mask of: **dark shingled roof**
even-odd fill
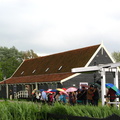
[[[73,68],[80,67],[84,67],[93,55],[100,45],[93,45],[95,46],[91,46],[74,50],[64,52],[50,55],[36,58],[34,59],[25,60],[11,78],[7,80],[7,82],[12,84],[13,83],[23,83],[40,82],[46,82],[55,81],[59,81],[67,77],[68,77],[74,73],[71,73],[71,69]],[[11,82],[8,82],[9,81]]]

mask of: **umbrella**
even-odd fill
[[[115,93],[118,95],[120,95],[120,90],[119,90]]]
[[[40,93],[40,90],[36,90],[35,92]]]
[[[49,92],[57,92],[59,90],[53,89]]]
[[[68,93],[65,91],[61,91],[58,93],[62,94],[62,93],[68,96]]]
[[[35,93],[37,89],[34,89],[32,92],[33,95]]]
[[[38,90],[41,92],[45,90],[43,89]]]
[[[105,84],[107,88],[109,88],[113,89],[116,93],[118,95],[120,95],[120,91],[114,84],[110,83],[107,83]]]
[[[73,87],[71,87],[67,89],[66,92],[72,92],[77,91],[77,88]]]
[[[61,88],[65,91],[68,89],[65,88]]]
[[[97,83],[90,83],[90,85],[97,86],[99,88],[101,88],[101,85]],[[88,85],[88,87],[89,87],[89,86]]]
[[[58,88],[55,90],[62,91],[66,91],[62,89],[60,89],[62,88]]]
[[[49,89],[46,91],[51,91],[53,89]]]
[[[115,91],[118,91],[117,87],[113,84],[111,83],[107,83],[105,84],[107,88],[111,88]]]

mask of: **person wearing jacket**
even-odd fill
[[[87,91],[87,97],[88,103],[89,105],[93,105],[93,97],[94,89],[93,85],[90,85],[90,86]]]
[[[87,91],[85,87],[84,86],[82,87],[81,96],[82,104],[85,105],[87,104]]]
[[[98,106],[99,94],[99,90],[98,92],[97,86],[94,87],[93,100],[93,104],[96,106]]]
[[[115,95],[116,97],[116,93],[113,89],[109,88],[107,95],[108,96],[110,96],[110,102],[114,102],[116,98]],[[111,104],[111,107],[113,107],[113,104]]]

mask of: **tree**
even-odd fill
[[[38,57],[37,54],[35,54],[33,50],[29,50],[26,52],[20,51],[20,52],[13,46],[12,48],[2,47],[0,47],[0,80],[4,80],[3,79],[11,77],[12,75],[18,67],[23,61],[25,59],[29,59]]]
[[[112,56],[116,62],[120,62],[120,52],[114,52],[113,51]]]
[[[28,59],[37,58],[39,56],[35,53],[34,52],[33,50],[29,50],[25,52],[22,52],[23,58],[24,59]]]

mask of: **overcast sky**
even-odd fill
[[[40,55],[44,55],[56,53],[84,47],[99,44],[103,41],[104,44],[110,53],[116,51],[116,52],[120,51],[120,0],[0,0],[0,46],[11,48],[13,45],[20,51],[26,51],[32,49],[36,53]]]

